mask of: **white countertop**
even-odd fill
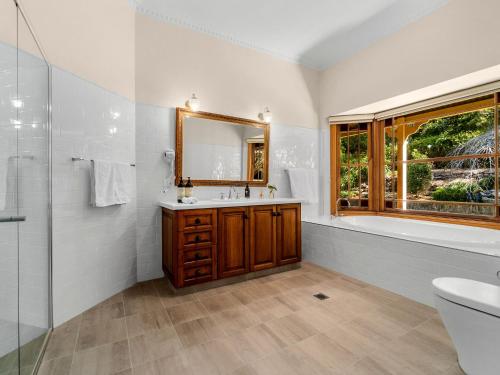
[[[264,205],[284,204],[299,203],[304,202],[301,199],[289,198],[262,199],[254,198],[246,199],[245,197],[240,199],[223,200],[219,199],[207,200],[202,200],[194,204],[187,204],[170,201],[163,201],[159,202],[159,206],[172,210],[178,210],[201,209],[209,208],[230,207],[234,207]]]

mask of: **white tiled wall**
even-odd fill
[[[165,193],[161,192],[166,185],[167,165],[163,160],[161,154],[167,148],[175,149],[175,109],[159,107],[142,104],[136,104],[136,137],[138,224],[137,237],[137,268],[139,280],[145,280],[164,276],[161,267],[161,212],[158,206],[159,200],[164,199],[175,200],[175,190],[173,186]],[[319,170],[320,143],[319,130],[292,126],[272,124],[270,140],[270,183],[277,185],[279,197],[290,197],[289,179],[284,169],[297,167],[312,168]],[[217,197],[220,192],[228,193],[228,187],[195,187],[194,195],[201,199],[208,199]],[[317,215],[320,204],[314,205],[303,205],[303,215]],[[260,189],[252,187],[252,194],[257,196]]]
[[[351,231],[309,223],[303,223],[303,255],[304,259],[386,289],[423,303],[433,306],[432,280],[437,277],[460,277],[473,279],[493,284],[500,285],[500,281],[495,274],[500,268],[500,259],[496,257],[396,239]]]
[[[71,157],[82,157],[86,159],[102,159],[133,163],[135,159],[135,103],[116,95],[60,69],[53,68],[53,248],[54,318],[56,326],[61,323],[136,282],[136,227],[137,221],[135,171],[133,167],[129,189],[132,199],[128,204],[95,209],[89,205],[90,193],[89,171],[90,161],[72,162]],[[109,129],[117,129],[114,133]]]

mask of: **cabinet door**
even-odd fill
[[[248,232],[247,207],[237,207],[235,208],[223,208],[219,209],[218,218],[218,241],[219,249],[218,266],[219,278],[234,276],[247,273],[249,269]]]
[[[277,205],[277,257],[278,265],[282,265],[301,261],[301,209],[300,204]]]
[[[274,204],[267,206],[254,206],[249,209],[250,215],[250,271],[256,271],[274,267],[276,264],[276,213]]]

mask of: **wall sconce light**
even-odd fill
[[[191,110],[195,112],[199,110],[200,106],[200,102],[199,98],[196,97],[196,94],[193,93],[191,97],[186,101],[186,106]]]
[[[270,123],[272,120],[272,112],[268,109],[270,108],[266,107],[265,108],[264,112],[259,114],[259,118],[263,121],[267,123]]]

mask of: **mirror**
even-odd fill
[[[176,148],[176,184],[178,183],[181,175],[184,179],[190,176],[194,185],[242,185],[263,186],[267,184],[268,172],[269,124],[257,121],[204,112],[194,112],[187,109],[177,108]]]

